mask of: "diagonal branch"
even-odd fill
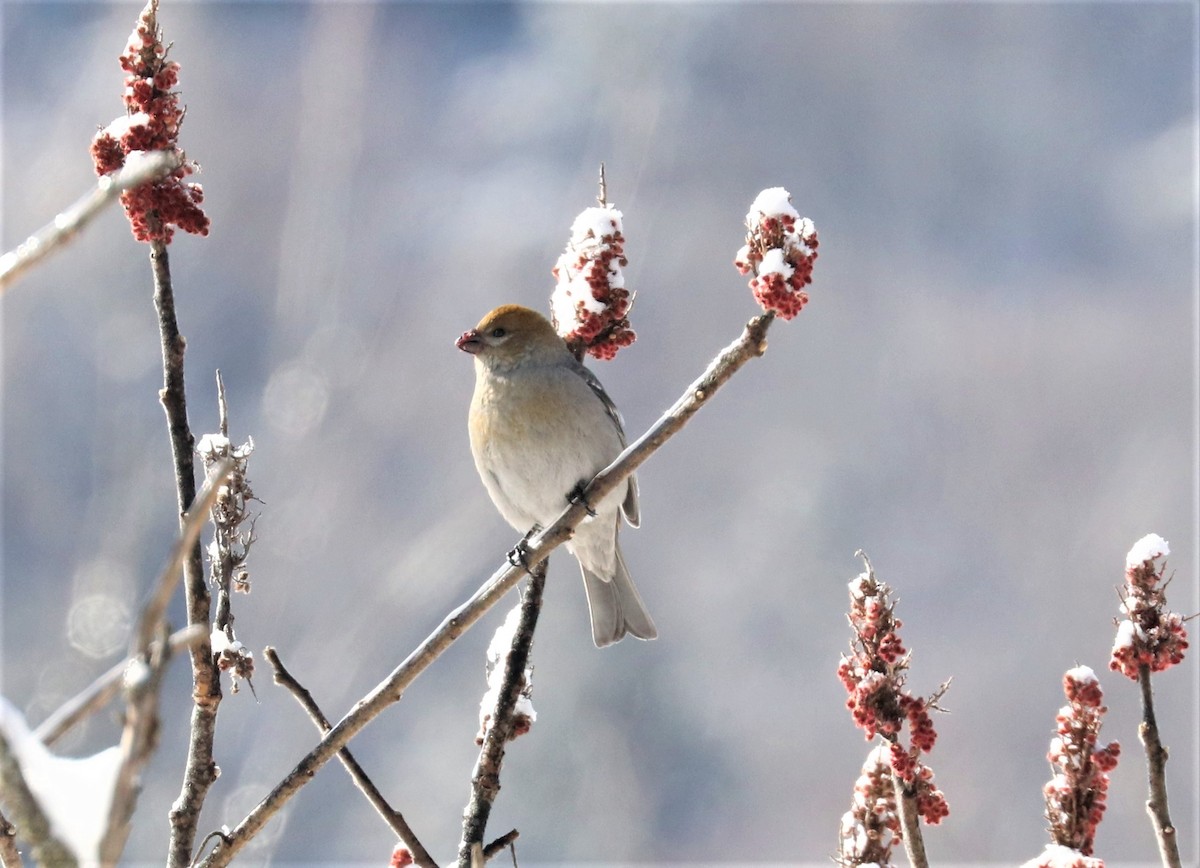
[[[34,735],[49,748],[79,723],[104,707],[119,693],[124,675],[135,658],[129,657],[117,663],[97,678],[86,688],[49,715],[34,731]],[[203,628],[193,625],[174,632],[167,639],[171,654],[186,648],[206,634]]]
[[[337,755],[356,785],[413,856],[415,864],[424,868],[437,868],[436,863],[418,839],[402,815],[390,805],[347,748],[343,748]],[[274,671],[274,681],[290,691],[323,734],[331,728],[331,724],[319,707],[309,691],[294,678],[281,661],[275,648],[268,646],[264,651],[264,656]]]
[[[356,704],[235,828],[219,834],[217,846],[200,864],[206,868],[227,865],[254,835],[331,759],[376,716],[401,697],[402,693],[436,658],[511,590],[526,573],[525,568],[506,563],[466,602],[457,608],[386,678]],[[565,510],[554,523],[527,540],[526,560],[531,568],[549,556],[552,550],[572,536],[575,528],[587,515],[587,502],[597,502],[614,490],[668,439],[680,430],[737,370],[766,351],[766,333],[775,316],[769,312],[752,318],[739,338],[723,350],[662,417],[588,484],[579,499]]]
[[[70,241],[108,205],[124,191],[158,179],[178,167],[181,158],[178,153],[166,151],[149,152],[145,159],[99,178],[96,188],[81,198],[13,250],[0,257],[0,292],[4,291],[22,275],[59,247]]]
[[[531,569],[529,582],[521,603],[519,624],[513,636],[510,652],[505,655],[501,684],[472,777],[471,795],[464,818],[463,833],[459,849],[459,868],[470,868],[482,855],[484,836],[492,805],[500,790],[500,771],[506,745],[513,738],[514,712],[524,682],[535,630],[542,603],[548,560],[544,559]]]

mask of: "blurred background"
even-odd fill
[[[576,564],[556,554],[534,653],[536,728],[510,747],[490,832],[519,828],[521,864],[827,862],[868,745],[849,720],[835,666],[848,644],[846,587],[863,548],[896,594],[918,695],[953,677],[931,763],[953,813],[925,838],[935,863],[1015,863],[1035,856],[1047,841],[1041,793],[1064,670],[1080,662],[1098,670],[1110,709],[1102,737],[1124,744],[1096,854],[1117,865],[1156,861],[1145,801],[1136,685],[1106,670],[1126,550],[1151,530],[1171,541],[1171,607],[1196,613],[1196,4],[825,4],[163,3],[159,18],[182,70],[183,146],[201,165],[211,236],[177,236],[170,253],[186,356],[190,421],[196,434],[217,430],[214,369],[226,379],[233,438],[256,442],[249,476],[261,501],[249,596],[235,599],[238,637],[258,653],[269,643],[337,719],[498,567],[517,537],[493,510],[471,463],[464,423],[474,372],[452,341],[496,304],[515,301],[546,310],[553,265],[576,213],[594,201],[598,163],[607,163],[609,199],[624,212],[637,344],[597,369],[635,436],[651,424],[758,309],[731,264],[757,191],[782,184],[822,241],[808,309],[771,330],[770,347],[640,471],[644,527],[623,537],[627,558],[662,638],[595,650]],[[122,656],[135,613],[173,538],[176,521],[148,254],[117,209],[3,296],[3,692],[35,723]],[[3,248],[11,248],[95,182],[87,150],[94,131],[122,113],[119,55],[141,7],[130,3],[3,3]],[[454,853],[473,762],[485,648],[504,611],[492,612],[351,745],[363,764],[441,860]],[[200,832],[236,823],[316,741],[312,725],[261,663],[255,686],[222,704],[216,752],[221,768]],[[384,864],[395,841],[339,768],[330,765],[268,826],[244,864]],[[1186,860],[1197,863],[1197,652],[1155,681],[1171,799]],[[161,864],[183,763],[190,677],[182,659],[172,668],[160,750],[149,771],[128,861]],[[118,737],[111,710],[73,737],[64,750],[94,752]]]

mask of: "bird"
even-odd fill
[[[595,375],[575,357],[549,320],[530,308],[508,303],[493,310],[455,341],[458,348],[474,357],[476,381],[469,413],[469,438],[475,465],[487,491],[502,517],[517,530],[530,533],[553,522],[587,482],[614,460],[626,446],[623,425],[616,407]],[[647,640],[657,638],[657,629],[629,574],[618,540],[622,514],[632,528],[640,524],[637,481],[633,475],[597,503],[588,504],[589,514],[566,544],[581,568],[590,615],[593,641],[598,648],[608,646],[628,635]]]

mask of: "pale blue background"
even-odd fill
[[[333,717],[345,711],[496,567],[516,536],[494,512],[470,463],[464,421],[473,372],[452,340],[499,302],[546,306],[552,265],[605,160],[611,198],[624,212],[637,344],[598,370],[635,434],[645,429],[756,310],[731,261],[743,238],[742,215],[760,188],[784,184],[822,236],[810,308],[771,330],[770,347],[641,472],[644,528],[624,535],[627,556],[663,638],[594,650],[575,566],[556,556],[534,656],[537,727],[511,748],[491,831],[519,827],[521,862],[826,862],[867,746],[850,723],[834,669],[847,643],[845,587],[862,546],[898,594],[916,693],[955,677],[932,763],[953,815],[925,838],[934,862],[1023,862],[1046,843],[1041,792],[1062,671],[1080,662],[1098,670],[1112,710],[1104,733],[1125,745],[1097,852],[1112,863],[1151,862],[1134,685],[1106,671],[1125,551],[1149,530],[1171,540],[1174,608],[1197,611],[1194,384],[1196,4],[432,4],[162,3],[161,19],[182,69],[183,146],[201,164],[213,234],[170,248],[187,359],[191,423],[198,434],[216,428],[213,368],[224,371],[235,438],[255,437],[252,483],[264,502],[252,562],[253,595],[236,599],[238,636],[256,651],[272,643]],[[115,211],[3,297],[3,692],[36,721],[117,659],[126,639],[117,618],[147,588],[171,540],[174,510],[147,255]],[[87,148],[92,133],[121,112],[119,54],[140,7],[128,4],[3,3],[3,247],[11,247],[93,183]],[[461,641],[352,745],[365,766],[441,858],[453,852],[467,793],[486,646],[499,611]],[[255,686],[222,705],[217,753],[222,769],[201,828],[235,823],[314,742],[310,723],[263,669]],[[257,859],[386,863],[393,838],[336,767],[295,798]],[[1196,648],[1185,666],[1156,679],[1174,813],[1188,859],[1198,858]],[[182,764],[187,674],[177,663],[129,857],[160,864]],[[117,737],[106,713],[70,749],[92,751]]]

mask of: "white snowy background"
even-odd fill
[[[1151,530],[1171,541],[1174,609],[1198,610],[1195,490],[1195,3],[662,4],[162,3],[160,18],[182,68],[183,146],[201,165],[212,236],[171,245],[193,430],[216,430],[214,368],[224,372],[234,439],[255,438],[250,480],[262,500],[250,595],[236,600],[238,638],[257,651],[271,643],[333,718],[344,712],[497,567],[515,539],[475,478],[464,424],[474,373],[452,341],[492,306],[512,301],[546,309],[552,266],[605,161],[611,200],[624,212],[637,344],[597,369],[635,435],[645,429],[757,309],[731,262],[743,239],[742,217],[759,189],[785,185],[822,240],[809,309],[771,330],[770,348],[640,472],[644,527],[623,537],[629,565],[660,628],[660,640],[595,650],[575,564],[556,555],[534,654],[536,728],[510,747],[491,832],[520,828],[520,862],[826,862],[868,746],[849,720],[834,669],[847,644],[846,591],[861,546],[898,594],[915,693],[954,677],[931,762],[953,814],[925,838],[933,861],[1011,863],[1035,856],[1046,842],[1041,791],[1063,671],[1079,663],[1097,669],[1111,710],[1102,735],[1124,743],[1097,849],[1111,863],[1152,862],[1134,684],[1106,670],[1126,550]],[[3,297],[3,692],[34,724],[122,655],[130,622],[172,539],[175,517],[148,258],[117,210]],[[10,248],[94,182],[87,147],[93,132],[121,113],[119,54],[140,8],[130,3],[2,3],[3,247]],[[452,854],[468,792],[486,647],[503,611],[476,627],[352,744],[362,762],[439,858]],[[313,726],[262,665],[254,686],[222,704],[217,752],[222,771],[200,825],[234,824],[315,742]],[[384,864],[394,840],[338,767],[329,765],[272,825],[246,862]],[[1184,857],[1197,863],[1197,648],[1186,663],[1155,680]],[[189,674],[178,660],[169,683],[161,749],[150,769],[128,860],[161,864],[183,760]],[[116,741],[114,714],[102,714],[64,748],[91,754]]]

